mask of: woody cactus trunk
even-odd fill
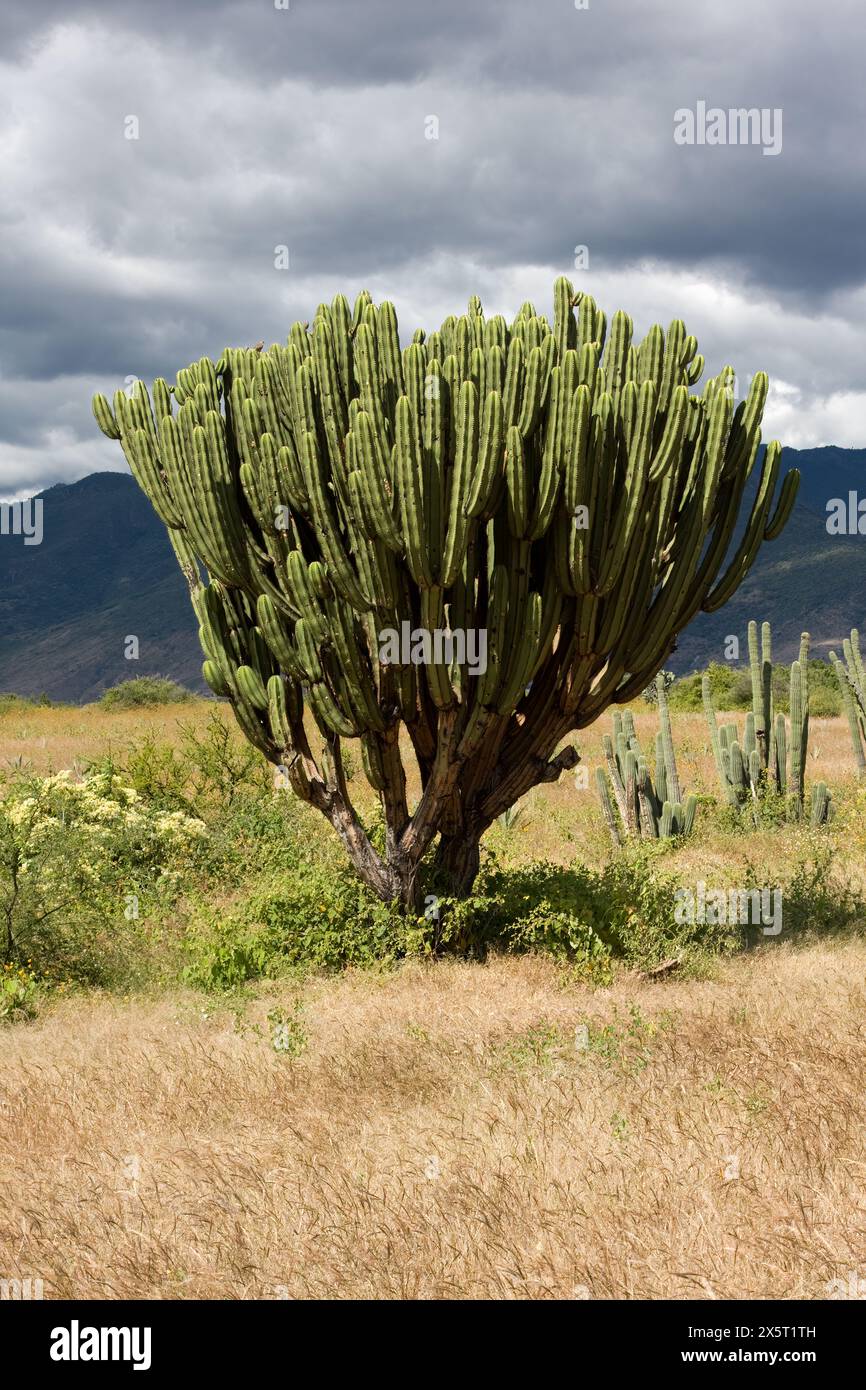
[[[199,619],[205,680],[230,702],[244,734],[336,828],[359,875],[382,900],[418,904],[421,862],[428,855],[447,892],[468,893],[479,866],[479,839],[494,820],[536,784],[552,781],[579,759],[566,737],[645,688],[673,650],[678,633],[700,609],[719,609],[746,576],[761,543],[779,534],[793,505],[798,476],[791,470],[778,491],[780,446],[773,442],[758,463],[767,377],[756,374],[747,399],[734,408],[731,367],[692,394],[704,364],[682,322],[653,327],[636,345],[631,318],[619,310],[609,324],[592,299],[557,280],[553,326],[527,302],[510,325],[501,315],[485,320],[479,300],[401,349],[394,306],[360,293],[352,310],[343,295],[318,307],[313,324],[295,323],[284,346],[226,350],[216,364],[206,357],[179,372],[176,382],[93,400],[95,417],[106,435],[119,441],[133,473],[168,529]],[[351,799],[342,757],[344,740],[359,740],[364,771],[382,806],[384,847],[376,848]],[[409,806],[403,757],[410,741],[420,775],[421,796]],[[747,522],[734,542],[744,489],[756,465],[761,476]]]

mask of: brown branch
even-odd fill
[[[463,763],[456,755],[459,707],[440,712],[438,745],[430,776],[413,815],[399,842],[398,855],[414,865],[418,865],[437,832],[440,811],[452,793]]]

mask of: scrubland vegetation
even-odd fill
[[[19,1175],[0,1222],[5,1273],[43,1277],[49,1297],[825,1297],[824,1285],[854,1266],[864,1218],[859,1173],[866,868],[866,796],[857,783],[844,719],[812,718],[807,775],[831,785],[837,814],[828,826],[746,821],[721,803],[706,721],[700,713],[673,712],[680,772],[699,802],[691,836],[611,848],[593,783],[608,718],[581,734],[579,768],[531,794],[485,837],[483,869],[470,899],[411,917],[374,899],[350,872],[335,834],[281,786],[220,705],[194,699],[178,707],[8,707],[0,718],[4,791],[0,821],[0,903],[5,945],[1,1168]],[[785,929],[773,939],[756,927],[675,921],[676,888],[702,879],[712,886],[781,886]],[[373,823],[376,806],[359,767],[349,766],[354,796]],[[651,745],[658,714],[640,700],[633,705],[638,736]]]

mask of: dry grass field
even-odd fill
[[[826,1298],[828,1280],[866,1274],[866,1100],[866,940],[849,937],[797,946],[781,940],[693,975],[651,980],[620,969],[611,983],[590,988],[565,967],[539,957],[408,963],[394,970],[264,983],[229,1002],[182,988],[134,997],[84,992],[52,1003],[33,1021],[0,1028],[0,1276],[41,1278],[48,1298],[654,1298]],[[112,715],[98,709],[17,711],[0,719],[0,765],[59,770],[152,733],[172,741],[180,722],[205,722],[207,705]],[[490,843],[505,863],[582,858],[598,866],[611,852],[593,789],[579,790],[572,775],[529,796],[516,826],[491,830]],[[799,853],[804,832],[788,827],[748,836],[699,824],[695,836],[664,859],[685,880],[758,862],[773,876]],[[864,883],[864,833],[843,721],[813,721],[809,774],[826,778],[840,803],[838,825],[825,833],[852,884]],[[714,792],[714,772],[702,716],[674,716],[681,775],[687,790]],[[590,770],[598,763],[607,720],[576,738]],[[649,744],[656,716],[640,713],[638,729]]]
[[[122,752],[149,735],[177,746],[181,724],[190,724],[202,728],[214,704],[203,701],[195,701],[188,704],[138,709],[105,711],[97,705],[73,706],[26,706],[0,715],[0,769],[23,764],[40,774],[66,769],[80,769],[87,761],[96,759],[111,751]]]
[[[5,1034],[0,1171],[6,1194],[0,1219],[3,1273],[43,1278],[46,1297],[89,1298],[825,1298],[827,1282],[862,1267],[866,1236],[863,1070],[866,1065],[866,945],[782,950],[727,964],[712,981],[621,982],[594,994],[572,987],[552,964],[532,959],[406,968],[390,976],[349,975],[308,985],[300,992],[298,1055],[274,1050],[266,1018],[280,991],[253,1004],[241,1023],[188,994],[153,1002],[69,1001],[37,1024]]]

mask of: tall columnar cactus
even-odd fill
[[[788,786],[789,803],[794,809],[793,814],[796,819],[801,819],[804,799],[805,768],[808,740],[809,708],[808,697],[808,634],[802,634],[800,658],[791,664],[789,707],[790,735],[788,746],[790,761],[790,774]]]
[[[843,642],[843,660],[839,659],[833,650],[829,655],[836,674],[848,723],[859,779],[866,777],[866,709],[866,679],[860,646],[858,629],[852,629],[850,637]]]
[[[602,768],[596,770],[596,781],[604,816],[614,844],[621,845],[625,836],[640,835],[643,839],[664,838],[690,834],[698,802],[693,794],[682,800],[663,674],[656,677],[656,691],[661,727],[656,737],[655,752],[655,777],[651,775],[637,735],[631,710],[613,714],[613,738],[605,734],[603,744],[609,777]],[[619,815],[615,812],[610,793],[612,787]]]
[[[755,742],[761,767],[765,771],[769,768],[773,721],[772,698],[772,648],[770,624],[764,621],[761,626],[760,651],[758,644],[758,625],[753,621],[748,624],[748,641],[753,699],[753,711],[755,726]]]
[[[795,821],[805,819],[805,773],[808,744],[809,714],[808,674],[809,633],[802,633],[798,660],[792,663],[790,674],[789,730],[783,714],[777,713],[773,719],[772,696],[771,635],[768,623],[762,625],[761,659],[758,655],[756,623],[749,623],[749,644],[753,691],[753,708],[746,716],[743,740],[739,740],[736,722],[718,725],[708,674],[703,676],[703,701],[719,780],[728,803],[738,811],[749,805],[753,812],[769,787],[785,798],[788,818]],[[831,796],[824,783],[819,781],[813,789],[809,812],[811,824],[822,824],[830,819],[833,811]],[[762,750],[759,730],[769,731]]]
[[[204,357],[167,382],[93,401],[103,432],[120,442],[130,467],[169,531],[192,592],[211,688],[229,700],[245,733],[274,764],[286,766],[294,790],[330,818],[364,880],[384,899],[417,902],[419,865],[439,835],[435,864],[454,892],[468,890],[478,866],[480,837],[492,821],[536,783],[555,779],[579,758],[564,738],[642,690],[672,652],[678,634],[699,610],[719,609],[744,579],[762,542],[778,536],[793,506],[798,478],[793,470],[779,483],[780,445],[759,449],[768,378],[760,372],[735,410],[728,367],[693,395],[704,362],[679,319],[634,343],[632,319],[619,310],[609,324],[592,299],[559,279],[552,325],[527,302],[510,325],[499,315],[486,321],[476,296],[465,314],[401,347],[394,306],[361,293],[352,309],[341,294],[267,351],[227,349],[216,363]],[[383,853],[375,848],[350,799],[340,754],[343,739],[359,739],[365,773],[381,801],[386,828]],[[421,775],[422,796],[410,809],[399,740],[406,728]],[[415,642],[417,631],[486,637],[486,661],[470,660],[470,643]],[[761,477],[745,526],[736,534],[746,484],[756,466]]]

